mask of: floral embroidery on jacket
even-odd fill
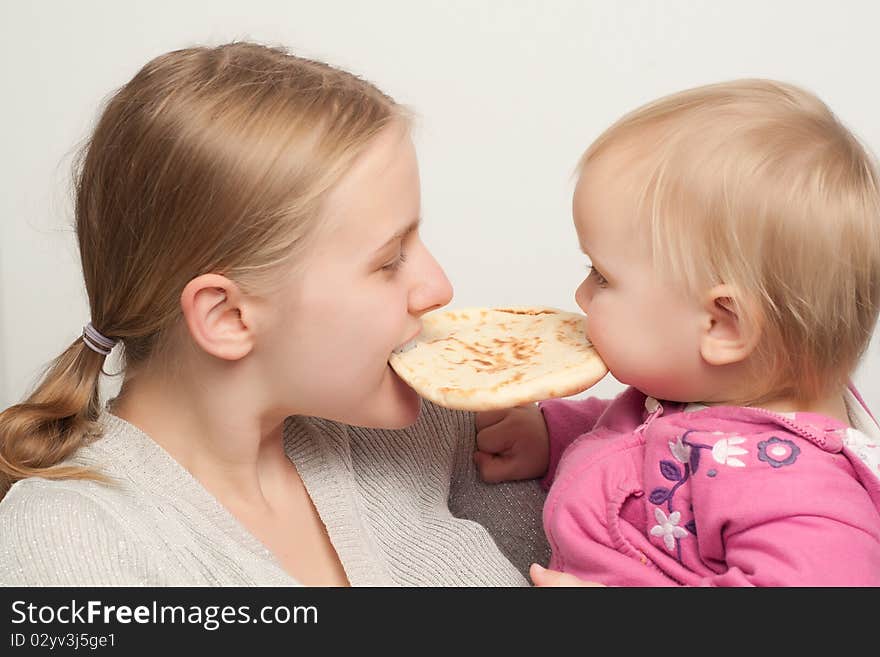
[[[671,452],[676,460],[682,463],[688,463],[691,455],[691,447],[683,443],[682,440],[683,436],[679,436],[675,442],[670,441],[668,443]]]
[[[767,440],[759,442],[758,447],[758,459],[767,463],[774,468],[778,468],[790,465],[794,463],[800,453],[800,448],[790,440],[776,437],[772,437]]]
[[[736,457],[748,454],[747,450],[737,446],[745,442],[745,438],[738,436],[734,436],[729,438],[724,438],[716,442],[712,448],[711,452],[714,460],[720,464],[732,467],[745,467],[745,463]]]
[[[696,535],[696,527],[693,519],[680,528],[681,513],[673,509],[672,503],[676,492],[699,468],[701,450],[709,450],[717,463],[731,467],[745,467],[745,463],[737,457],[746,455],[749,451],[740,446],[747,440],[737,435],[721,438],[712,445],[689,441],[688,437],[695,430],[688,430],[674,441],[667,442],[674,460],[660,460],[659,469],[664,479],[676,483],[670,488],[659,486],[654,488],[647,498],[654,505],[666,504],[669,513],[668,517],[661,508],[655,508],[655,517],[658,523],[649,532],[654,536],[662,536],[664,544],[669,551],[674,551],[678,545],[678,560],[682,561],[679,540],[689,535]],[[711,468],[706,475],[714,478],[718,472]],[[711,435],[725,435],[716,431]]]
[[[675,550],[676,544],[676,540],[684,537],[688,535],[688,531],[683,528],[678,526],[681,518],[681,513],[677,511],[670,513],[668,517],[661,508],[655,507],[654,512],[655,518],[658,524],[652,527],[650,531],[651,535],[661,537],[667,550],[671,552]]]

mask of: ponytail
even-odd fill
[[[98,433],[97,419],[100,412],[100,404],[98,384],[106,356],[91,349],[82,339],[78,339],[52,362],[36,390],[23,402],[12,406],[0,413],[0,500],[16,481],[31,477],[40,477],[48,479],[80,479],[105,480],[100,474],[82,466],[59,465]]]

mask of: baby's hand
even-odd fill
[[[477,450],[474,454],[474,461],[483,480],[490,483],[539,477],[545,474],[549,461],[549,437],[542,413],[536,404],[527,404],[503,410],[476,413]]]
[[[595,582],[582,580],[573,575],[545,568],[534,562],[530,567],[529,573],[533,582],[536,587],[602,587],[605,585]]]

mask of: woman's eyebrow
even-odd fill
[[[418,217],[403,229],[397,232],[383,244],[383,245],[376,249],[377,252],[383,250],[392,243],[404,237],[417,230],[421,222],[421,217]]]

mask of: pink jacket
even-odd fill
[[[846,429],[839,421],[815,414],[799,413],[792,417],[754,408],[716,407],[684,413],[682,403],[660,403],[630,387],[613,400],[549,400],[540,405],[550,434],[551,462],[544,483],[549,489],[544,509],[544,526],[553,552],[549,567],[608,585],[639,586],[709,585],[728,586],[880,586],[880,480],[843,442]]]

